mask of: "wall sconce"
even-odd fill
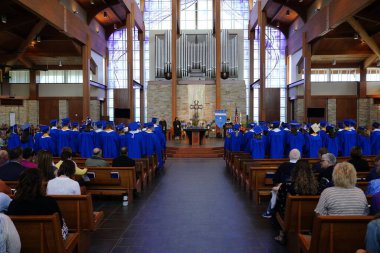
[[[90,3],[92,5],[96,4],[95,3],[94,0],[91,0]]]
[[[106,18],[108,17],[108,14],[105,10],[103,13],[103,17]]]
[[[279,28],[280,26],[280,22],[278,20],[276,23],[276,27]]]
[[[41,42],[41,37],[42,36],[38,35],[36,37],[36,42],[39,43]]]
[[[117,25],[115,23],[113,26],[114,30],[118,29],[117,28]]]
[[[75,14],[79,14],[79,11],[75,9],[76,10],[73,10],[74,15]]]
[[[359,39],[359,34],[357,33],[354,34],[354,38],[355,40]]]
[[[58,66],[61,67],[62,67],[62,61],[60,59]]]
[[[316,8],[315,10],[315,14],[316,13],[320,11],[320,8]]]
[[[335,59],[332,61],[332,65],[335,66],[337,62],[336,63],[336,59]]]
[[[288,16],[290,15],[290,10],[289,9],[287,10],[286,11],[285,15]]]
[[[7,17],[4,15],[2,15],[1,18],[1,22],[5,24],[7,23]]]

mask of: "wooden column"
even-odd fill
[[[265,78],[266,74],[266,68],[265,70],[266,64],[265,54],[266,52],[265,42],[266,24],[266,12],[261,10],[261,3],[259,0],[258,5],[258,21],[260,29],[260,84],[259,105],[259,119],[264,121],[266,120],[265,107],[265,94],[266,82]]]
[[[366,87],[367,89],[366,73],[366,69],[362,67],[360,69],[360,83],[358,89],[358,97],[361,98],[366,98],[367,92]]]
[[[249,89],[249,115],[250,121],[253,121],[253,103],[254,91],[251,85],[255,80],[254,73],[254,46],[255,32],[254,30],[249,32],[250,50],[250,70],[249,74],[250,78]]]
[[[144,81],[144,32],[140,32],[139,30],[139,44],[140,72],[140,84],[144,87],[140,89],[140,122],[144,122],[145,118],[144,115],[144,91],[145,84],[144,86],[145,79]]]
[[[29,93],[29,99],[32,100],[37,100],[38,98],[38,87],[36,81],[36,70],[30,70],[30,76]]]
[[[310,106],[311,102],[311,46],[307,41],[307,36],[306,32],[304,32],[302,38],[302,51],[304,63],[304,117],[303,121],[307,122],[308,118],[307,117],[307,110]]]
[[[130,11],[127,15],[126,22],[127,20],[127,50],[128,72],[128,103],[130,111],[130,121],[135,121],[135,107],[133,83],[133,43],[134,21],[134,4],[132,1]]]
[[[215,79],[216,89],[216,108],[217,110],[221,109],[221,29],[220,25],[221,21],[220,16],[220,1],[218,0],[214,0],[214,13],[215,17],[214,24],[215,31],[216,49],[216,75]]]
[[[91,48],[91,38],[89,34],[87,34],[86,42],[87,43],[82,46],[82,60],[83,80],[83,108],[82,106],[83,114],[82,114],[84,119],[88,116],[90,116],[90,85],[89,74],[90,68]]]
[[[176,58],[177,53],[176,46],[178,27],[178,19],[177,21],[178,13],[178,1],[176,0],[172,0],[172,40],[171,42],[172,46],[171,51],[172,55],[171,60],[171,68],[172,78],[171,82],[172,86],[172,113],[171,111],[172,117],[172,122],[175,119],[177,111],[176,112],[177,106],[177,94],[176,89],[177,87]]]
[[[102,117],[100,119],[105,116],[108,116],[108,100],[108,84],[109,76],[108,72],[109,60],[109,52],[108,48],[106,48],[105,61],[105,83],[104,83],[106,86],[105,95],[103,103],[103,110],[100,116]]]

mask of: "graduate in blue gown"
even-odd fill
[[[225,153],[226,155],[226,151],[231,151],[231,136],[234,132],[235,131],[231,128],[227,128],[229,129],[226,129],[226,134],[224,140],[224,147]]]
[[[166,149],[166,139],[162,129],[161,125],[158,124],[158,119],[153,117],[151,122],[154,124],[154,132],[158,137],[160,141],[162,150],[165,151]]]
[[[231,134],[231,151],[241,151],[241,148],[243,136],[242,132],[240,130],[240,126],[239,124],[235,124],[233,127],[234,132],[235,133]]]
[[[242,141],[242,150],[245,152],[249,153],[251,152],[250,147],[251,149],[251,140],[253,136],[254,132],[253,128],[255,127],[255,122],[254,124],[253,122],[248,124],[248,128],[246,132],[244,133]]]
[[[59,156],[58,146],[59,132],[60,131],[57,126],[58,126],[58,120],[56,119],[54,119],[50,121],[50,127],[49,134],[53,141],[55,146],[55,149],[53,153],[52,152],[53,156]]]
[[[307,156],[305,157],[314,158],[318,158],[318,152],[319,150],[322,146],[322,139],[320,135],[318,134],[319,130],[319,128],[317,124],[313,124],[310,128],[309,130],[309,134],[307,136],[306,134],[305,143],[306,150]]]
[[[154,124],[151,122],[144,124],[146,130],[142,132],[143,140],[143,144],[145,152],[144,152],[147,157],[149,157],[155,154],[157,154],[157,158],[158,157],[162,155],[162,151],[160,141],[157,136],[153,131],[154,129]],[[159,160],[162,159],[163,158],[159,158]]]
[[[380,123],[376,122],[375,121],[372,125],[373,129],[370,136],[371,145],[371,149],[372,155],[376,155],[380,154]]]
[[[120,148],[119,137],[117,133],[113,129],[113,122],[108,122],[104,131],[100,133],[102,146],[103,156],[105,158],[114,158],[118,156],[119,156]]]
[[[263,131],[261,127],[259,126],[255,126],[253,130],[254,133],[251,139],[250,143],[251,157],[254,159],[261,159],[265,158],[265,142],[263,139]]]
[[[273,123],[272,121],[273,128],[269,133],[268,138],[269,136],[269,146],[270,144],[269,153],[270,158],[283,158],[284,156],[284,144],[285,146],[284,139],[284,132],[279,128],[280,126],[280,122],[278,121],[274,121]]]
[[[16,124],[9,128],[10,134],[8,138],[8,146],[7,144],[8,150],[11,150],[17,147],[21,146],[20,137],[18,134],[18,128],[17,124]]]
[[[39,146],[39,141],[42,136],[43,136],[43,132],[41,130],[39,126],[37,129],[37,131],[34,136],[34,145],[33,150],[36,152],[34,153],[38,153],[39,149],[40,151]]]
[[[319,134],[321,136],[322,142],[323,147],[326,147],[324,146],[327,133],[326,128],[328,124],[328,122],[324,120],[321,120],[319,124],[320,129]]]
[[[71,139],[70,146],[74,155],[78,153],[79,153],[79,135],[80,133],[78,128],[79,124],[78,122],[73,122],[72,124],[71,135]]]
[[[350,120],[344,120],[345,128],[341,136],[341,145],[342,152],[341,156],[350,156],[351,149],[355,146],[357,146],[357,135],[356,131],[352,127],[353,122]]]
[[[63,119],[62,120],[62,128],[59,132],[58,137],[57,150],[59,154],[60,154],[63,148],[66,147],[71,147],[72,141],[72,132],[70,128],[69,129],[70,120],[69,118],[65,118]]]
[[[135,159],[142,158],[145,153],[144,140],[143,133],[139,130],[139,126],[137,122],[131,122],[128,126],[128,132],[126,135],[128,151],[128,157]]]
[[[328,125],[326,128],[326,134],[324,146],[328,151],[330,153],[334,154],[335,157],[337,157],[340,152],[340,148],[339,141],[337,134],[335,130],[335,126],[333,125]]]
[[[283,131],[284,137],[284,155],[289,153],[288,139],[290,132],[290,127],[289,123],[287,123],[283,122],[281,125],[280,129]]]
[[[294,122],[295,123],[290,123],[291,130],[290,131],[287,138],[287,144],[289,152],[293,149],[298,149],[301,154],[304,149],[305,141],[304,135],[299,131],[301,124]]]
[[[357,144],[362,150],[362,155],[366,156],[372,154],[371,149],[371,144],[370,135],[368,131],[365,127],[361,126],[362,127],[358,127],[357,136]]]
[[[43,133],[43,134],[38,143],[39,145],[39,150],[44,150],[52,152],[55,151],[55,144],[52,137],[49,134],[49,128],[48,126],[40,125],[40,129]]]
[[[79,148],[78,153],[79,151],[81,157],[88,158],[92,156],[92,152],[95,147],[95,132],[92,130],[90,125],[88,123],[88,126],[87,124],[82,132],[81,131],[78,137],[78,146]]]
[[[97,148],[101,148],[102,146],[102,139],[101,134],[106,126],[106,122],[102,120],[100,121],[98,121],[94,124],[96,125],[95,134],[95,147]]]
[[[27,148],[29,147],[33,149],[34,147],[34,141],[33,137],[30,132],[30,125],[29,123],[25,123],[21,128],[22,132],[20,139],[20,144],[23,149]]]

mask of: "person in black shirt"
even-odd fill
[[[348,162],[352,164],[355,168],[357,172],[368,172],[370,171],[370,167],[369,166],[368,161],[362,158],[362,149],[360,148],[361,147],[355,146],[351,149],[350,154],[351,158]]]
[[[113,159],[112,163],[112,167],[131,167],[135,166],[135,161],[127,156],[127,149],[126,147],[122,147],[120,150],[120,156]]]

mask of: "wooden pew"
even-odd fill
[[[93,207],[92,199],[91,195],[49,195],[56,200],[58,204],[63,217],[70,231],[79,232],[78,252],[86,252],[86,251],[90,244],[90,236],[91,232],[96,230],[99,224],[104,218],[104,211],[94,212]]]
[[[311,231],[315,214],[314,210],[319,200],[319,196],[295,196],[289,195],[287,196],[285,212],[283,217],[278,213],[276,213],[276,218],[281,228],[284,232],[286,236],[287,240],[287,247],[290,252],[299,252],[300,248],[298,238],[298,234],[304,231]]]
[[[318,216],[314,218],[312,234],[311,235],[299,234],[299,242],[301,246],[301,251],[305,253],[341,253],[354,252],[360,248],[365,248],[364,244],[367,225],[373,218],[373,216]]]
[[[90,182],[86,182],[87,193],[88,192],[95,195],[123,195],[127,194],[130,203],[134,202],[133,201],[133,191],[141,192],[141,178],[136,179],[136,172],[135,167],[87,167],[88,171],[87,173],[90,178]],[[138,162],[135,166],[139,166]],[[95,176],[92,178],[90,177]]]
[[[63,241],[61,230],[61,226],[58,213],[51,215],[30,215],[10,216],[10,217],[15,225],[21,240],[21,253],[69,253],[74,251],[77,247],[79,235],[78,233],[70,233],[67,239]]]

